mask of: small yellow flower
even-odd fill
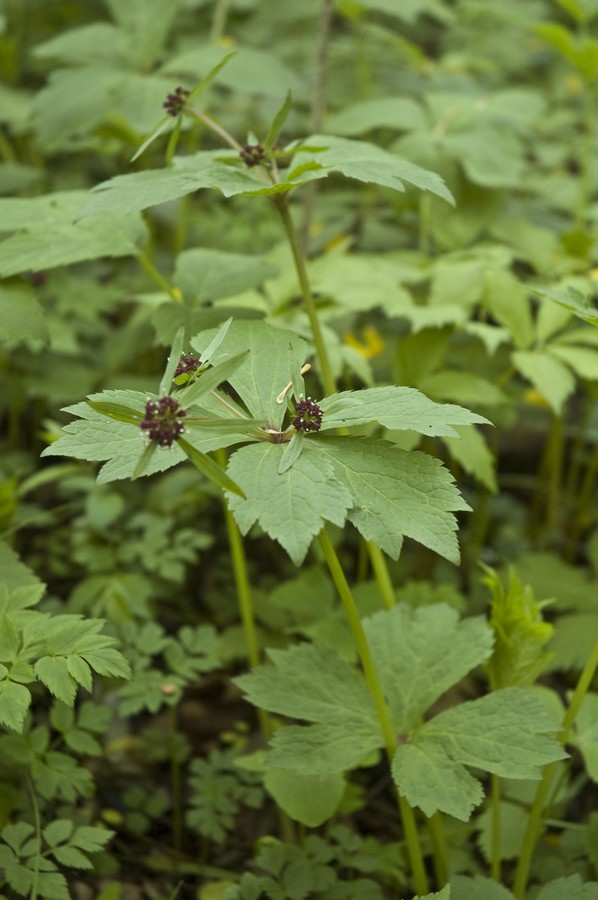
[[[546,408],[550,408],[550,405],[544,395],[536,388],[530,386],[524,393],[523,397],[524,403],[528,405]]]
[[[362,357],[368,360],[380,355],[384,351],[385,345],[377,329],[373,326],[366,326],[361,333],[363,340],[361,341],[352,333],[344,335],[344,342],[349,346],[356,350]]]

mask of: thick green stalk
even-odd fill
[[[391,766],[397,744],[390,714],[370,649],[354,598],[335,550],[325,529],[319,533],[318,540],[333,580],[344,607],[367,684],[375,706],[383,736],[388,759]],[[425,870],[419,835],[413,810],[397,790],[398,803],[409,857],[413,874],[414,886],[418,894],[427,894],[429,889],[427,874]]]
[[[273,195],[273,202],[280,215],[292,253],[304,303],[305,308],[309,321],[313,340],[319,365],[321,380],[326,394],[330,395],[337,391],[331,368],[327,350],[320,325],[315,303],[308,278],[304,259],[300,244],[288,206],[287,194]]]
[[[513,884],[513,892],[517,900],[523,900],[527,885],[533,855],[542,827],[543,814],[558,764],[554,762],[546,767],[531,808],[527,826]],[[568,708],[564,717],[559,739],[563,745],[567,743],[569,734],[582,702],[588,691],[598,666],[598,638],[594,645],[579,679]]]
[[[445,885],[449,878],[448,858],[444,833],[442,815],[438,810],[434,815],[427,819],[427,825],[433,849],[433,862],[436,881],[438,886]]]

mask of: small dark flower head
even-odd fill
[[[246,145],[240,152],[240,156],[248,167],[254,167],[261,164],[265,158],[265,150],[259,143],[254,145]]]
[[[169,396],[164,396],[155,401],[151,400],[146,403],[144,417],[140,424],[140,428],[147,436],[150,442],[154,442],[161,447],[171,447],[184,431],[184,426],[182,420],[187,414],[177,400]]]
[[[168,94],[163,106],[169,115],[176,117],[181,113],[185,106],[186,101],[190,93],[190,91],[180,86],[175,89],[174,93]]]
[[[182,375],[194,375],[202,365],[201,361],[197,356],[192,353],[184,354],[180,357],[174,376],[176,378]]]
[[[311,432],[320,430],[323,413],[319,406],[309,398],[295,402],[295,408],[296,418],[293,419],[292,426],[298,431]]]

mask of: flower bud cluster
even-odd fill
[[[193,375],[202,365],[201,361],[194,353],[190,353],[184,354],[180,357],[174,376],[176,378],[182,375]]]
[[[292,426],[298,431],[308,432],[319,431],[321,426],[323,413],[321,409],[310,397],[299,401],[295,403],[295,408],[296,418],[293,419]]]
[[[185,417],[186,413],[177,400],[170,396],[164,396],[155,401],[151,400],[146,403],[144,417],[140,424],[140,428],[147,436],[150,442],[154,442],[161,447],[171,447],[184,431],[184,425],[181,419]]]
[[[254,167],[261,164],[265,159],[266,154],[264,149],[259,143],[254,145],[246,145],[240,152],[240,156],[248,167]]]
[[[186,101],[190,93],[189,90],[180,86],[175,89],[174,93],[168,94],[163,106],[169,115],[175,117],[179,115],[185,107]]]

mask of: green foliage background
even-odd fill
[[[598,329],[594,303],[598,268],[598,2],[592,0],[169,0],[0,0],[0,897],[73,897],[326,898],[591,898],[598,897],[596,675],[598,547]],[[397,745],[391,754],[340,603],[317,535],[325,523],[377,665]],[[172,391],[199,421],[175,448],[145,453],[138,427],[147,399]],[[289,384],[288,401],[303,391],[322,405],[322,431],[282,443],[264,441],[264,427],[283,433],[293,413],[277,399]],[[392,779],[416,815],[431,894],[412,873],[408,826],[398,824]],[[547,786],[527,884],[518,865],[539,782]],[[275,182],[244,164],[223,133],[242,146],[261,143],[275,161]],[[278,212],[287,201],[314,301],[312,315]],[[180,351],[198,353],[209,367],[192,383],[171,382]],[[164,116],[163,101],[180,84],[199,115]],[[313,329],[316,317],[328,358],[327,373]]]

